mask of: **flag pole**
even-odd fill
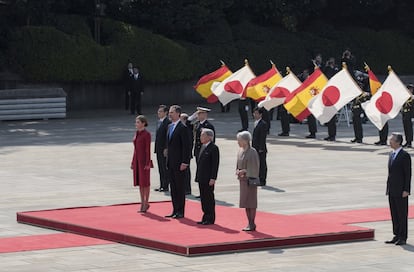
[[[221,64],[221,66],[225,66],[225,62],[222,60],[220,60]]]
[[[387,68],[388,69],[388,73],[391,73],[393,70],[391,66],[389,64]]]
[[[347,65],[346,62],[342,62],[342,69],[347,69]]]
[[[271,60],[269,60],[273,68],[274,66],[275,68],[275,63]]]
[[[290,74],[291,72],[291,71],[290,67],[286,67],[286,75]]]

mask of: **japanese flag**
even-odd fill
[[[313,98],[309,101],[308,108],[311,113],[322,123],[326,123],[344,106],[356,97],[362,93],[361,89],[353,79],[349,73],[347,69],[343,68],[342,70],[337,73],[329,80],[327,84],[318,95]]]
[[[263,107],[267,110],[270,110],[284,103],[287,96],[294,90],[298,88],[301,84],[300,80],[295,76],[293,72],[291,72],[281,80],[272,88],[270,90],[268,94],[265,99],[258,104],[259,107]]]
[[[388,120],[393,119],[399,112],[401,108],[406,101],[410,96],[410,94],[406,87],[401,81],[395,73],[391,70],[388,76],[382,85],[375,94],[370,100],[362,104],[363,109],[364,109],[367,116],[374,125],[380,130],[381,130]]]
[[[251,79],[255,78],[255,74],[252,71],[250,67],[246,64],[245,66],[234,73],[230,76],[219,83],[214,83],[211,87],[212,92],[217,96],[219,100],[224,106],[233,100],[238,99],[242,96],[245,88],[248,83]]]

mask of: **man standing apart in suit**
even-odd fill
[[[157,191],[163,192],[169,190],[169,182],[167,176],[166,157],[167,153],[167,133],[168,127],[171,122],[167,116],[168,114],[168,107],[165,105],[160,105],[157,112],[158,117],[156,134],[155,143],[155,151],[157,158],[157,162],[159,171],[160,181],[160,187],[154,190]]]
[[[176,219],[184,217],[185,201],[185,173],[190,161],[190,142],[187,129],[180,120],[180,115],[182,111],[180,106],[174,105],[169,108],[169,117],[172,123],[168,126],[167,135],[168,142],[167,147],[167,166],[170,183],[172,203],[173,205],[173,212],[165,217],[171,217]]]
[[[140,73],[138,68],[134,66],[133,70],[132,83],[131,89],[130,106],[130,113],[133,114],[142,114],[142,96],[144,92],[143,79],[142,75]]]
[[[214,188],[217,177],[219,165],[219,150],[213,141],[214,137],[214,134],[213,130],[207,128],[203,128],[201,133],[200,138],[202,145],[197,160],[196,181],[199,185],[200,195],[202,210],[204,214],[201,221],[197,224],[207,225],[214,224],[215,220],[215,207]]]
[[[266,158],[267,154],[266,139],[267,137],[268,125],[262,118],[264,109],[256,107],[254,110],[253,115],[255,119],[255,126],[253,131],[252,144],[253,148],[255,148],[259,156],[260,164],[259,172],[260,184],[262,186],[266,186],[267,168]]]
[[[392,240],[386,241],[387,244],[406,245],[408,225],[408,197],[410,193],[411,179],[411,158],[409,154],[401,148],[403,140],[402,134],[393,133],[390,139],[390,145],[393,150],[390,155],[388,165],[388,174],[386,194],[388,195],[393,227],[393,232],[394,236]]]

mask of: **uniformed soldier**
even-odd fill
[[[355,138],[350,142],[355,143],[362,143],[363,135],[362,119],[364,112],[362,108],[361,104],[369,100],[370,96],[369,92],[364,92],[353,100],[352,107],[352,117],[354,132]]]
[[[414,84],[409,84],[408,83],[407,88],[411,94],[411,96],[404,104],[402,108],[402,119],[404,130],[406,141],[406,143],[402,146],[411,148],[412,147],[413,135],[412,117],[413,109],[413,97],[412,97],[414,89]]]
[[[208,116],[208,112],[212,111],[211,110],[211,109],[203,107],[197,107],[196,116],[197,116],[197,120],[194,124],[194,149],[193,154],[197,161],[202,144],[200,138],[201,133],[203,128],[207,128],[213,130],[214,134],[215,135],[216,135],[214,126],[207,120]],[[215,142],[215,136],[212,141]]]

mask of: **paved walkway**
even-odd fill
[[[0,122],[0,237],[6,237],[48,233],[53,231],[16,223],[16,212],[21,211],[79,206],[104,205],[139,201],[138,190],[132,187],[131,172],[129,168],[132,152],[132,139],[134,132],[134,117],[122,111],[108,110],[104,111],[71,113],[66,120],[54,120]],[[414,266],[414,245],[410,239],[414,230],[414,224],[410,219],[408,245],[401,247],[386,245],[382,242],[392,237],[390,221],[359,224],[376,230],[376,241],[260,251],[187,258],[145,249],[118,244],[85,247],[0,254],[0,271],[208,271],[412,271]],[[354,131],[343,123],[338,128],[337,142],[326,142],[321,139],[327,136],[326,127],[319,126],[318,140],[303,139],[307,132],[307,125],[292,124],[290,137],[283,138],[275,136],[280,129],[280,122],[273,121],[268,143],[268,161],[269,171],[268,186],[259,190],[259,209],[268,212],[291,214],[379,207],[387,207],[387,200],[384,196],[388,147],[378,147],[371,144],[378,140],[378,132],[372,124],[364,124],[365,144],[350,144]],[[221,161],[216,196],[218,204],[238,207],[238,185],[234,173],[237,144],[234,136],[241,125],[234,105],[230,113],[219,113],[216,107],[210,116],[218,134],[217,142],[221,152]],[[400,116],[390,123],[390,132],[402,130]],[[169,200],[169,195],[152,191],[151,200]],[[151,174],[153,188],[158,187],[158,175],[155,167]],[[148,114],[150,121],[149,131],[154,132],[155,114]],[[193,109],[185,105],[184,110],[191,113]],[[193,183],[193,193],[198,194],[197,187]],[[156,109],[146,109],[145,113],[156,112]],[[240,218],[241,227],[245,224],[244,218]]]

